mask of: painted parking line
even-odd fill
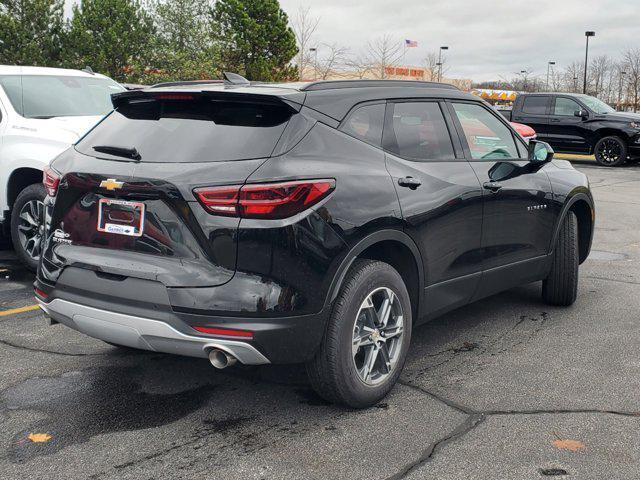
[[[5,316],[32,311],[36,310],[40,308],[38,305],[28,305],[30,306],[26,306],[18,308],[2,311],[0,311],[0,317]]]

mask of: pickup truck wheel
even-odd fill
[[[543,299],[548,303],[552,305],[563,306],[569,306],[573,304],[577,297],[579,256],[578,249],[578,234],[577,219],[574,213],[569,211],[563,221],[556,244],[554,251],[552,268],[547,278],[543,281],[542,292]]]
[[[627,147],[625,142],[621,138],[614,136],[608,136],[600,139],[596,144],[594,150],[596,161],[603,166],[618,166],[624,163],[627,157]]]
[[[27,187],[21,191],[13,205],[11,216],[11,236],[16,255],[21,262],[31,271],[35,271],[38,265],[41,249],[41,241],[43,230],[41,223],[44,205],[45,191],[42,184],[34,184]]]
[[[394,386],[403,368],[409,346],[412,327],[411,305],[407,289],[399,273],[388,264],[378,261],[357,259],[347,274],[333,308],[322,343],[315,357],[307,365],[307,371],[310,382],[317,393],[328,401],[356,408],[370,407],[383,398]]]

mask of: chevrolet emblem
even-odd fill
[[[124,182],[117,181],[116,179],[110,179],[112,178],[105,180],[104,180],[100,183],[100,187],[105,188],[110,191],[122,188]]]

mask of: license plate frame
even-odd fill
[[[98,204],[98,216],[97,231],[107,233],[132,237],[139,237],[143,235],[146,209],[146,205],[142,202],[131,201],[115,199],[101,198]],[[118,206],[114,210],[132,214],[132,222],[125,219],[113,219],[109,207]]]

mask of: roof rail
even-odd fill
[[[406,80],[331,80],[323,81],[313,82],[301,88],[302,91],[314,91],[349,88],[376,87],[397,87],[428,88],[437,88],[459,90],[459,88],[453,85],[444,83],[420,81]]]
[[[182,81],[164,82],[152,85],[148,88],[172,87],[183,86],[198,85],[217,84],[221,84],[225,82],[222,80],[191,80],[187,81]]]

